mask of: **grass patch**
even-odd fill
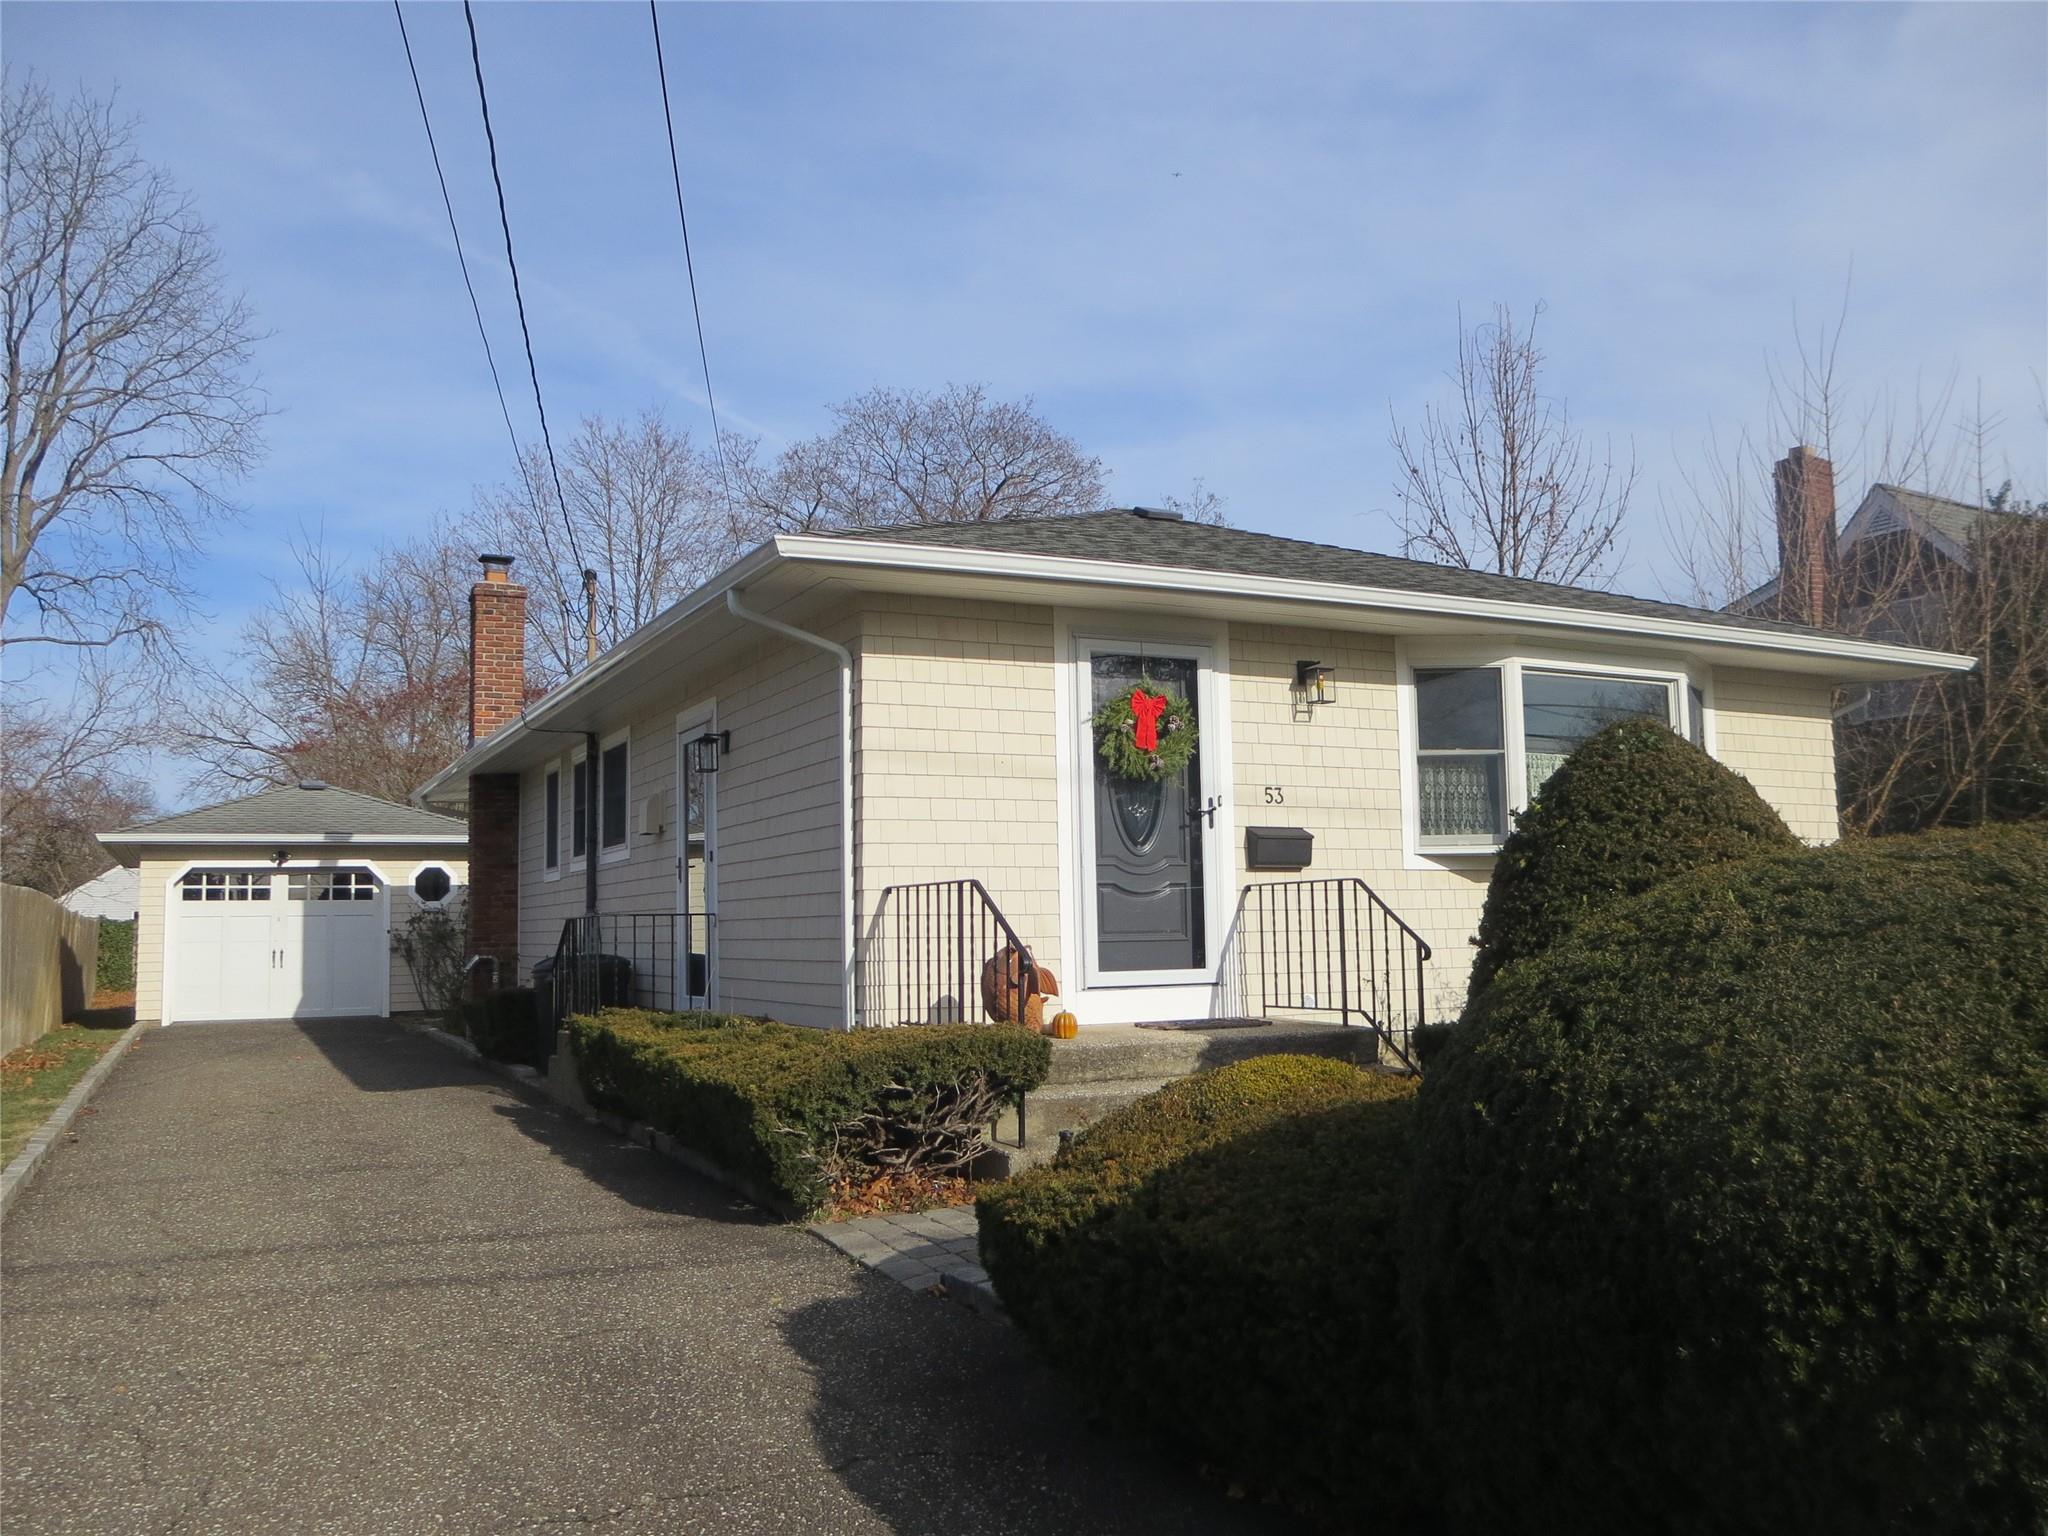
[[[124,1010],[110,1010],[88,1016],[86,1021],[63,1026],[0,1058],[0,1167],[10,1162],[85,1074],[116,1042],[133,1017]]]

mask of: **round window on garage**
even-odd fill
[[[430,865],[419,870],[412,879],[412,892],[415,900],[423,907],[436,909],[445,905],[453,889],[453,880],[448,870],[438,865]]]

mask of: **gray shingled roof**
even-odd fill
[[[829,536],[898,543],[1080,559],[1319,582],[1485,600],[1537,604],[1650,619],[1682,620],[1739,629],[1818,634],[1811,627],[1600,591],[1472,571],[1344,547],[1296,540],[1247,530],[1178,521],[1122,509],[1071,517],[926,524],[845,530]]]
[[[251,796],[126,827],[103,835],[116,841],[125,835],[173,833],[199,842],[216,835],[253,834],[290,838],[311,838],[346,835],[361,837],[467,836],[467,823],[458,819],[335,787],[311,787],[316,781],[269,790]]]

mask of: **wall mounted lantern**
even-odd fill
[[[1331,702],[1335,699],[1335,668],[1314,660],[1298,660],[1295,665],[1294,690],[1309,705],[1319,705]]]
[[[720,732],[708,731],[688,743],[688,765],[692,770],[702,774],[715,774],[718,770],[718,760],[725,753],[729,752],[731,731]]]

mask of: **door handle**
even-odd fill
[[[1213,829],[1215,815],[1223,803],[1220,796],[1211,796],[1204,805],[1190,807],[1186,820],[1191,825],[1198,820],[1204,821],[1209,829]]]

